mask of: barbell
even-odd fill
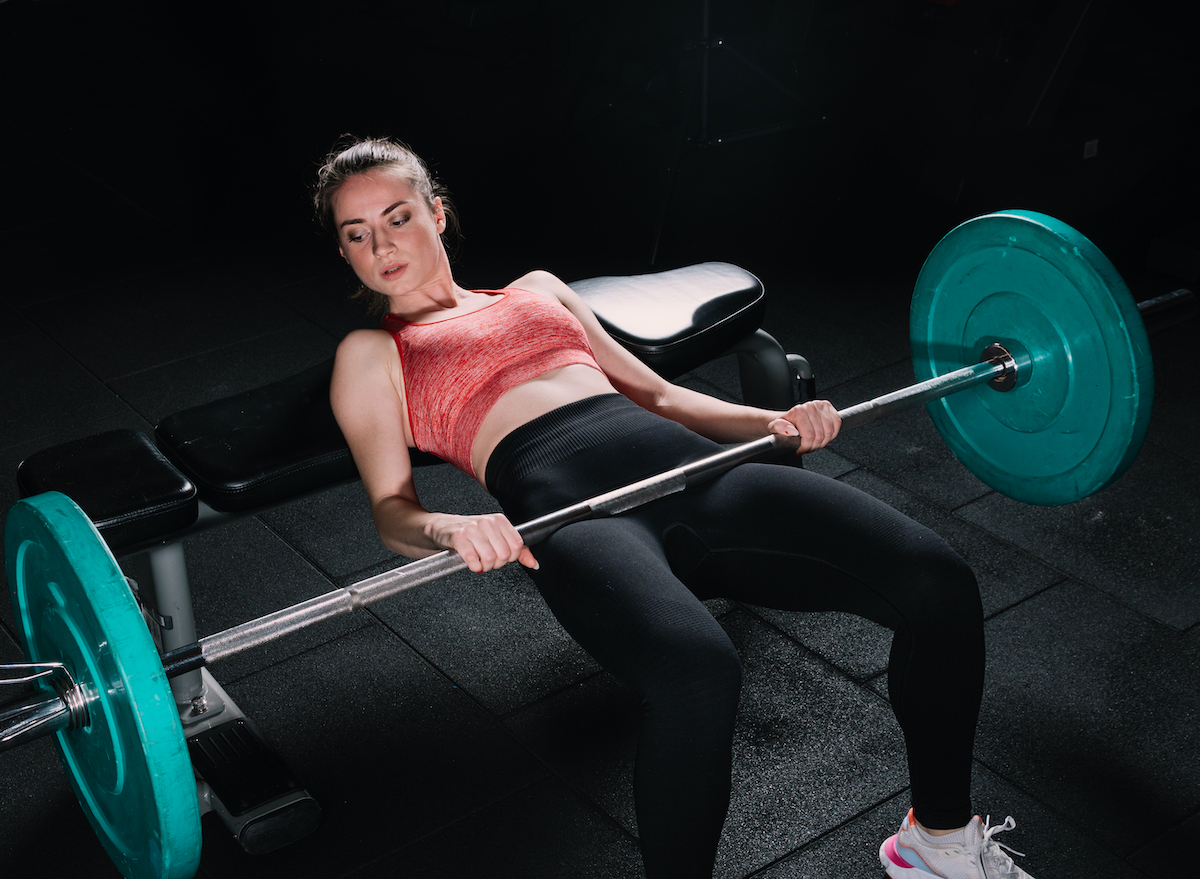
[[[916,384],[840,411],[845,430],[924,403],[942,437],[960,460],[990,487],[1023,502],[1051,505],[1079,500],[1111,483],[1130,465],[1146,433],[1153,394],[1153,371],[1141,312],[1195,302],[1189,291],[1180,291],[1140,309],[1110,262],[1080,233],[1051,217],[1026,211],[1005,211],[970,220],[953,229],[935,246],[918,277],[909,320]],[[201,842],[197,787],[168,679],[467,568],[460,556],[447,550],[225,630],[159,656],[127,581],[97,530],[73,501],[56,491],[18,501],[9,512],[5,533],[6,571],[29,668],[43,693],[0,708],[0,750],[53,733],[77,797],[114,863],[128,879],[184,879],[198,870]],[[561,527],[584,519],[615,515],[715,477],[738,464],[796,448],[797,439],[772,434],[548,514],[517,527],[527,545],[534,545]]]

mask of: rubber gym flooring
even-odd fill
[[[1020,134],[999,170],[963,172],[956,201],[939,198],[916,152],[858,91],[841,118],[785,107],[797,128],[682,152],[670,187],[678,130],[640,36],[589,4],[444,4],[452,13],[388,3],[262,5],[230,15],[15,0],[0,4],[0,166],[6,170],[0,225],[0,511],[15,502],[14,467],[37,449],[119,426],[148,431],[170,412],[279,379],[328,358],[346,331],[371,323],[347,297],[352,282],[308,217],[304,190],[321,155],[341,132],[394,134],[413,142],[456,193],[465,231],[459,280],[494,287],[533,267],[571,279],[726,259],[761,275],[770,297],[765,329],[813,363],[821,392],[841,407],[909,383],[907,302],[924,254],[959,219],[1012,205],[1046,211],[1078,227],[1108,253],[1140,299],[1186,285],[1149,256],[1156,240],[1187,224],[1197,176],[1179,145],[1197,113],[1186,62],[1111,90],[1137,110],[1104,125],[1096,165],[1054,163]],[[978,572],[987,618],[988,674],[975,754],[975,808],[1018,827],[1002,836],[1034,877],[1176,878],[1189,873],[1200,838],[1200,429],[1192,322],[1154,335],[1155,413],[1138,460],[1112,488],[1066,507],[1028,507],[991,492],[950,455],[923,411],[908,412],[844,435],[805,466],[874,494],[945,536]],[[270,855],[245,855],[213,815],[205,816],[201,877],[638,877],[641,873],[630,784],[639,706],[562,633],[523,574],[506,570],[484,577],[459,575],[218,665],[212,671],[286,759],[325,811],[314,835]],[[747,673],[736,740],[733,799],[716,866],[721,878],[880,877],[876,849],[908,810],[904,746],[885,696],[886,632],[840,614],[792,615],[718,602],[712,608],[742,652]],[[348,583],[395,563],[375,538],[361,488],[352,484],[194,538],[186,548],[202,635]],[[113,876],[48,740],[0,754],[0,870],[11,876]],[[466,512],[493,508],[474,482],[444,466],[420,472],[420,494],[429,506]],[[1138,40],[1172,42],[1170,20],[1139,38],[1122,3],[1094,51],[1139,58]],[[713,125],[735,124],[768,98],[728,69],[724,87],[755,96],[742,102],[715,91]],[[737,398],[736,364],[725,357],[680,380],[721,397]],[[8,602],[0,610],[0,662],[20,661]],[[1037,143],[1083,136],[1078,108]],[[1094,84],[1084,63],[1073,98]]]

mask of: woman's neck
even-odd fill
[[[426,323],[470,313],[486,306],[494,300],[489,294],[472,291],[453,283],[447,290],[425,290],[399,296],[389,297],[390,313],[411,323]]]

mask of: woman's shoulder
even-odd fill
[[[394,352],[395,343],[390,333],[382,329],[354,329],[344,337],[337,347],[335,360],[340,367],[361,368],[380,363],[380,357],[389,358]]]
[[[372,329],[359,329],[351,332],[340,342],[336,353],[331,384],[331,394],[336,409],[338,402],[368,399],[380,400],[379,394],[389,388],[394,388],[396,393],[401,393],[402,383],[399,359],[393,339],[387,331]]]
[[[569,289],[565,283],[555,275],[549,271],[538,269],[529,272],[516,279],[509,285],[509,289],[523,290],[536,293],[540,293],[560,298],[563,291]]]

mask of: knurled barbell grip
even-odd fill
[[[360,608],[468,568],[465,562],[455,551],[445,550],[328,593],[202,638],[197,642],[163,654],[162,661],[168,677],[174,677],[250,648],[267,643],[321,621],[348,614]],[[719,453],[693,465],[677,468],[569,506],[523,524],[517,528],[526,545],[534,545],[565,525],[579,521],[618,514],[682,490],[702,475],[711,476],[773,448],[769,437],[759,441]]]

